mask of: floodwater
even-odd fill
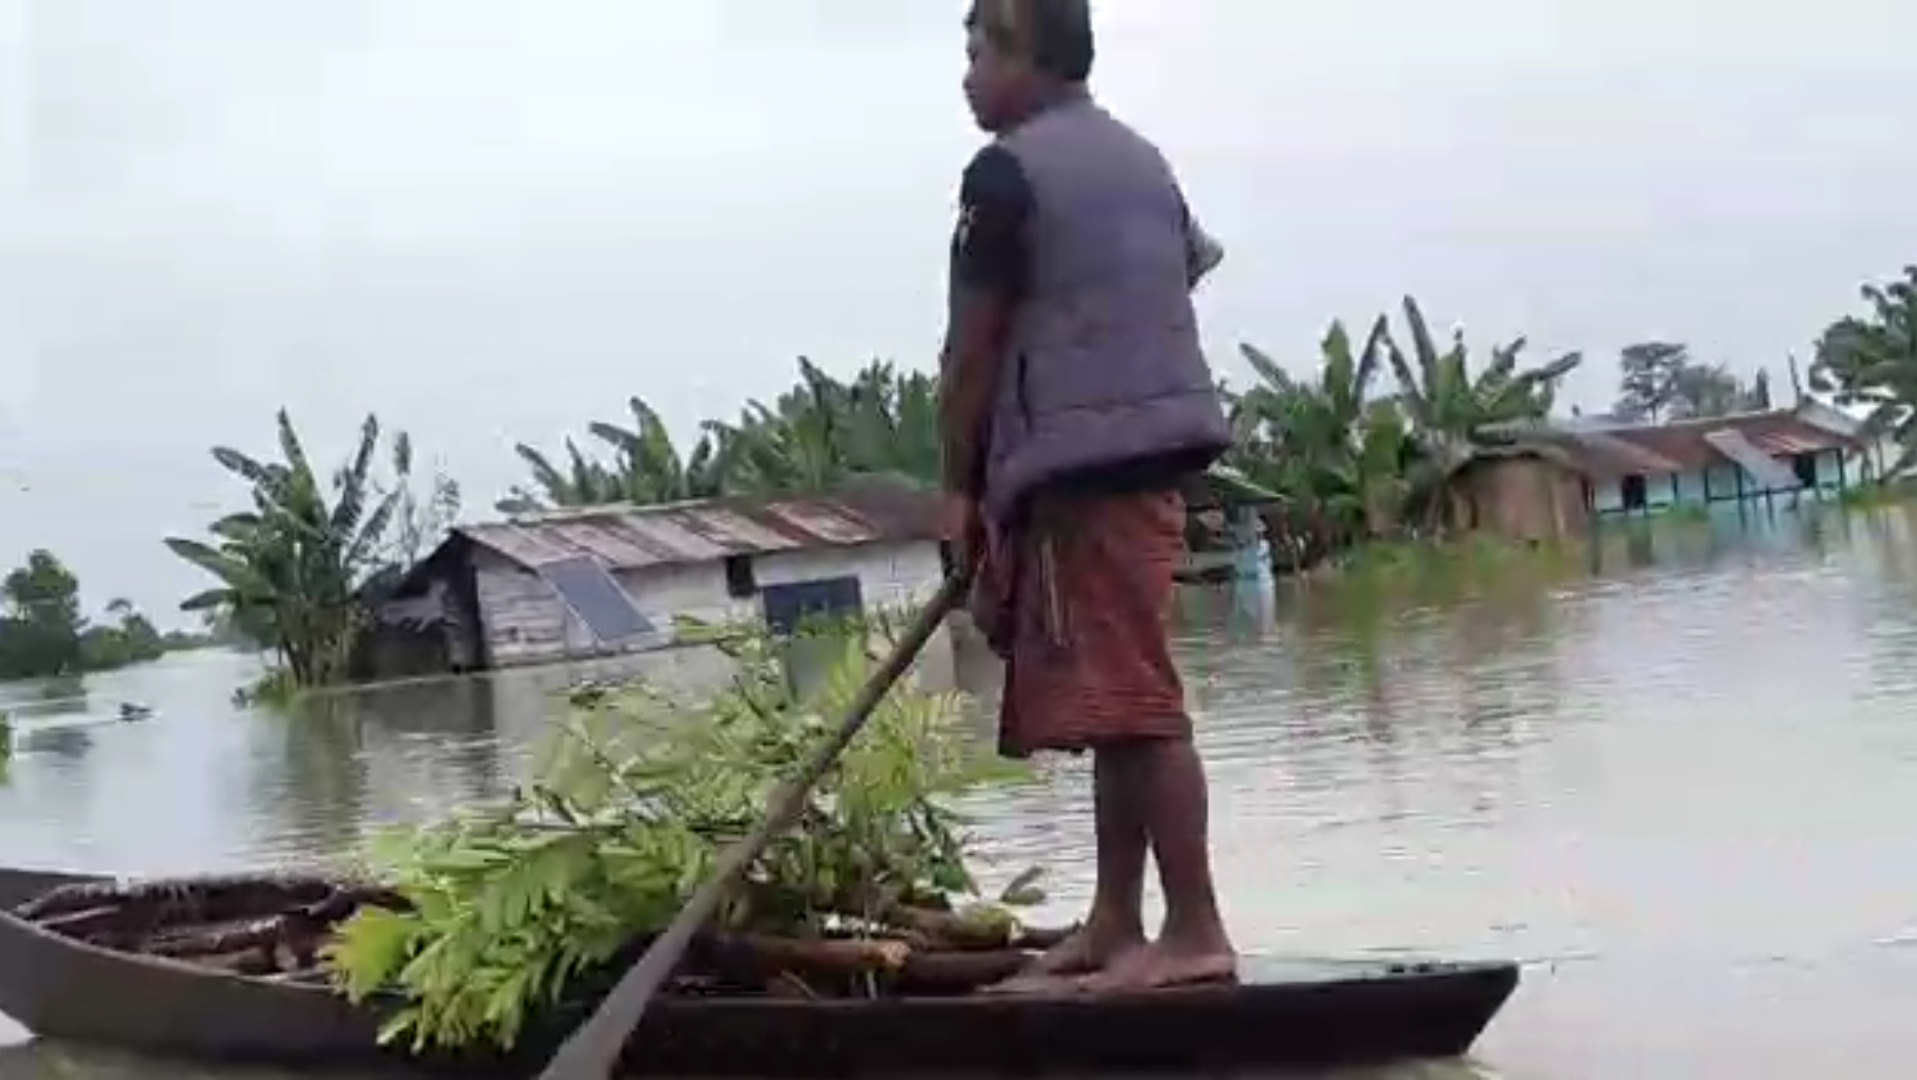
[[[1498,1076],[1513,1080],[1906,1078],[1917,1069],[1917,666],[1917,509],[1671,528],[1651,536],[1607,536],[1590,571],[1544,582],[1525,572],[1461,602],[1387,607],[1359,620],[1326,587],[1285,601],[1267,626],[1211,593],[1189,596],[1183,651],[1214,787],[1215,839],[1228,914],[1246,951],[1307,955],[1401,953],[1522,958],[1527,980],[1470,1065],[1438,1063],[1363,1073],[1364,1080]],[[329,701],[313,716],[285,718],[235,711],[228,693],[252,672],[246,658],[207,652],[89,681],[84,702],[34,707],[0,802],[0,862],[92,870],[176,872],[312,860],[352,849],[372,823],[418,816],[497,793],[512,782],[538,729],[542,694],[565,673],[401,686]],[[1010,874],[1032,859],[1049,863],[1062,919],[1089,886],[1088,789],[1082,765],[1064,762],[1038,782],[994,793],[983,806],[990,849]],[[45,1046],[0,1053],[0,1076],[14,1078],[231,1078]],[[155,719],[126,725],[110,719],[122,699],[154,705]]]

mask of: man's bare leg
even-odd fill
[[[992,988],[1008,992],[1033,992],[1059,988],[1062,980],[1079,978],[1103,970],[1120,957],[1135,952],[1145,944],[1142,906],[1145,868],[1150,842],[1134,795],[1137,784],[1127,773],[1136,760],[1124,747],[1113,752],[1094,750],[1094,810],[1097,859],[1095,893],[1088,918],[1070,937],[1036,959],[1027,971]]]
[[[1130,757],[1121,773],[1129,789],[1119,796],[1141,810],[1166,901],[1166,916],[1158,939],[1146,946],[1127,953],[1084,982],[1089,990],[1142,989],[1229,979],[1236,975],[1236,954],[1219,912],[1210,862],[1207,783],[1196,748],[1189,739],[1164,739],[1136,743],[1121,752]]]

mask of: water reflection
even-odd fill
[[[42,754],[71,760],[81,758],[93,744],[92,738],[85,726],[67,725],[37,725],[30,727],[24,727],[15,734],[14,751],[21,755]]]
[[[433,816],[455,806],[495,798],[510,788],[514,775],[504,758],[496,723],[496,681],[489,678],[406,682],[353,694],[329,694],[306,699],[292,713],[252,727],[258,768],[250,772],[246,819],[254,824],[253,844],[297,856],[308,850],[343,851],[362,842],[368,825]]]
[[[1917,511],[1898,508],[1850,518],[1821,509],[1606,531],[1584,563],[1539,573],[1518,565],[1411,603],[1319,585],[1284,591],[1260,609],[1223,589],[1182,598],[1180,654],[1213,780],[1220,881],[1241,943],[1260,952],[1328,955],[1401,950],[1515,956],[1534,962],[1526,987],[1484,1046],[1501,1075],[1515,1078],[1908,1076],[1913,1046],[1903,1008],[1917,993],[1917,767]],[[498,794],[519,774],[550,695],[591,667],[408,684],[318,700],[289,716],[235,713],[226,695],[253,672],[246,659],[210,653],[90,681],[81,709],[44,723],[83,731],[87,743],[23,751],[0,798],[0,851],[9,862],[114,870],[179,871],[322,857],[357,845],[371,826]],[[1090,883],[1089,794],[1084,761],[1048,761],[1035,781],[992,792],[975,806],[997,874],[1040,861],[1053,870],[1051,919],[1073,916]],[[43,1053],[0,1062],[0,1076],[185,1077],[146,1063],[76,1063]],[[645,661],[657,678],[691,687],[724,671],[712,656],[690,651]],[[958,682],[990,690],[997,664],[977,649],[962,648],[949,667]],[[155,704],[158,718],[138,724],[94,722],[123,699]],[[1369,1074],[1384,1080],[1466,1074],[1436,1067]]]

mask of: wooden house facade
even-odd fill
[[[381,625],[409,628],[382,649],[384,675],[489,670],[652,650],[675,643],[681,617],[719,624],[753,619],[786,630],[810,616],[856,613],[924,601],[938,588],[945,566],[938,501],[934,494],[888,488],[826,497],[767,501],[724,499],[645,507],[596,507],[458,528],[414,570],[377,615]]]

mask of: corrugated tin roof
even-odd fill
[[[1661,425],[1614,429],[1606,433],[1613,438],[1630,444],[1672,462],[1674,467],[1663,471],[1706,468],[1725,463],[1728,459],[1704,437],[1713,431],[1734,430],[1769,456],[1786,456],[1852,446],[1854,440],[1805,419],[1789,409],[1674,422]]]
[[[1512,439],[1517,446],[1544,445],[1561,452],[1565,464],[1593,477],[1653,476],[1711,467],[1731,461],[1706,438],[1714,432],[1735,431],[1772,458],[1853,446],[1856,440],[1792,409],[1783,409],[1649,425],[1593,425],[1584,417],[1575,421],[1549,420],[1496,426],[1492,433]]]
[[[1614,477],[1638,474],[1651,475],[1680,471],[1677,464],[1651,450],[1616,436],[1615,431],[1589,430],[1577,434],[1568,440],[1566,446],[1577,466],[1593,477]]]
[[[829,497],[752,501],[740,499],[705,500],[645,507],[622,505],[576,509],[535,517],[460,527],[455,534],[525,565],[531,566],[585,554],[614,570],[715,561],[731,556],[851,546],[882,541],[916,540],[935,541],[942,537],[938,497],[932,493],[895,489],[840,493]]]
[[[1650,451],[1598,430],[1575,430],[1548,424],[1539,424],[1526,429],[1508,428],[1501,433],[1514,440],[1508,445],[1488,448],[1496,450],[1544,449],[1550,452],[1544,455],[1591,478],[1613,478],[1636,474],[1651,475],[1679,471],[1679,466]],[[1494,452],[1493,457],[1512,455]]]

